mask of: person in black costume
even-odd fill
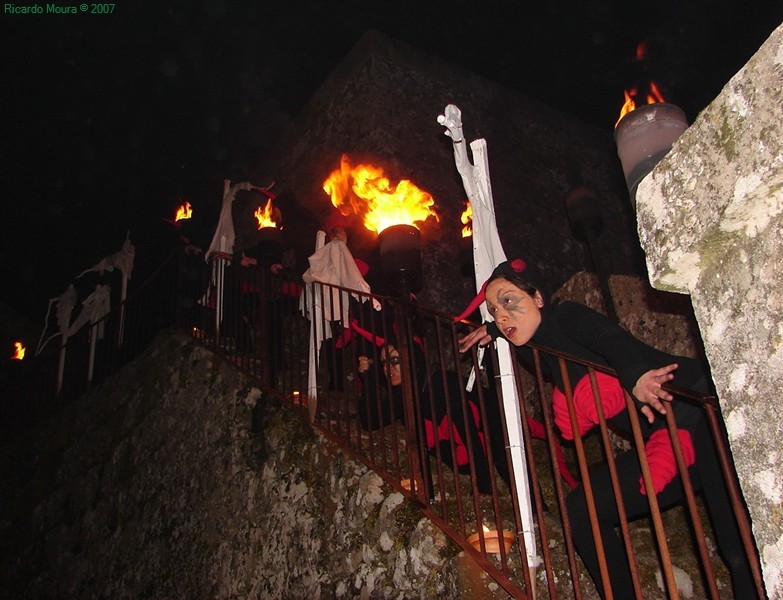
[[[481,422],[477,389],[464,393],[469,414],[464,417],[460,377],[455,371],[434,369],[428,378],[423,349],[418,341],[411,345],[411,376],[415,387],[414,398],[418,403],[424,425],[423,436],[429,453],[435,457],[438,452],[434,446],[439,445],[439,454],[444,463],[464,474],[470,474],[469,454],[467,449],[468,437],[473,451],[478,490],[483,493],[491,493],[490,474],[482,422]],[[378,351],[359,356],[357,369],[361,386],[358,410],[362,428],[375,430],[404,417],[404,410],[402,389],[402,364],[397,342],[392,336],[387,341],[373,335],[379,346]],[[483,390],[488,430],[499,433],[490,439],[493,462],[496,471],[508,485],[509,473],[503,440],[498,400],[492,386]],[[354,330],[358,330],[363,337],[368,337],[355,323]],[[452,453],[451,438],[456,450]],[[380,367],[376,368],[376,359]]]
[[[711,383],[706,369],[699,361],[662,352],[639,341],[618,325],[590,308],[573,302],[549,305],[535,274],[521,262],[516,265],[506,262],[498,266],[484,286],[487,307],[494,320],[461,339],[460,348],[463,352],[476,343],[486,344],[501,335],[518,348],[524,359],[531,361],[530,342],[610,367],[618,373],[618,379],[599,373],[599,390],[606,418],[617,432],[630,434],[631,428],[623,391],[628,391],[645,417],[641,422],[655,491],[661,509],[680,503],[684,496],[664,418],[654,414],[673,410],[679,430],[678,435],[694,486],[701,491],[711,519],[719,549],[731,574],[735,597],[746,599],[757,598],[756,589],[703,410],[688,402],[676,399],[660,386],[666,383],[704,393],[711,393]],[[589,473],[614,597],[623,599],[635,597],[625,547],[614,528],[619,522],[608,466],[604,465]],[[574,543],[599,592],[605,597],[584,493],[581,485],[568,495],[566,502]],[[650,514],[636,451],[630,450],[616,459],[622,498],[629,521]],[[572,386],[580,434],[585,433],[599,421],[586,368],[568,361],[568,375]],[[563,393],[564,385],[557,357],[542,352],[542,364],[554,382],[553,409],[556,423],[566,438],[574,438]]]

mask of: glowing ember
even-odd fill
[[[185,203],[179,206],[176,212],[175,218],[175,222],[186,219],[190,219],[192,216],[192,208],[190,203],[186,201]]]
[[[354,214],[362,218],[364,226],[369,230],[378,233],[393,225],[406,224],[416,227],[431,216],[438,220],[438,215],[433,209],[435,202],[429,193],[418,188],[410,181],[403,179],[394,187],[385,175],[383,169],[372,165],[362,164],[352,166],[347,156],[343,155],[340,168],[332,172],[323,184],[323,188],[330,196],[332,204],[344,215]]]
[[[20,342],[14,342],[15,351],[11,358],[15,360],[20,360],[24,359],[26,349],[24,345]]]
[[[461,221],[464,226],[462,230],[462,237],[469,237],[473,235],[472,228],[472,208],[471,204],[467,201],[465,210],[461,216]]]
[[[619,117],[615,125],[615,127],[619,121],[630,112],[636,109],[637,105],[636,98],[640,95],[638,88],[633,88],[630,90],[624,91],[625,101],[621,109]],[[649,90],[646,96],[646,104],[661,103],[666,102],[658,87],[654,81],[651,81],[649,85]]]
[[[254,215],[258,222],[258,228],[259,230],[266,227],[277,227],[277,222],[279,221],[280,214],[278,210],[273,207],[271,198],[270,198],[263,209],[259,206]]]
[[[646,42],[642,41],[643,42],[638,43],[636,49],[636,61],[641,61],[647,59],[647,51]]]

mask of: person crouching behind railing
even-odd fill
[[[446,384],[439,368],[428,377],[421,339],[416,338],[410,346],[410,376],[417,388],[415,396],[418,400],[422,416],[427,450],[433,456],[439,454],[444,464],[452,468],[456,466],[461,474],[470,474],[469,454],[467,449],[468,437],[474,454],[477,489],[482,493],[491,493],[490,473],[483,425],[481,421],[477,392],[467,393],[468,419],[464,418],[460,393],[461,382],[456,372],[445,370]],[[354,321],[351,327],[362,336],[378,346],[376,356],[359,355],[357,369],[360,385],[360,393],[358,410],[363,429],[374,430],[404,418],[404,409],[402,387],[402,363],[397,340],[392,336],[387,340],[365,331]],[[492,454],[495,470],[508,485],[509,473],[501,429],[498,403],[493,389],[484,389],[488,430],[496,433],[489,442],[492,446]],[[452,439],[455,451],[451,450]]]

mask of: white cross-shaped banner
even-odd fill
[[[472,209],[473,253],[476,287],[477,292],[481,290],[484,283],[497,265],[507,259],[498,234],[489,174],[486,140],[482,139],[475,140],[469,144],[476,164],[470,162],[462,129],[461,112],[457,106],[449,104],[437,121],[446,128],[445,134],[452,138],[455,162]],[[511,458],[514,472],[528,562],[531,570],[538,564],[535,541],[534,526],[522,427],[522,418],[519,408],[519,401],[513,373],[512,353],[508,343],[502,339],[498,339],[497,346],[504,410],[507,424]],[[486,308],[482,302],[481,313],[483,322],[492,320]]]

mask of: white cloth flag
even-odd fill
[[[476,287],[477,293],[497,265],[507,259],[498,235],[488,167],[487,146],[485,139],[474,140],[470,145],[475,161],[475,165],[470,162],[462,129],[461,112],[457,106],[449,104],[437,121],[446,128],[445,134],[452,138],[455,161],[472,209],[473,243],[473,252]],[[524,440],[522,432],[522,418],[519,408],[519,400],[513,374],[513,358],[508,342],[498,338],[497,345],[504,410],[508,431],[511,458],[514,472],[529,566],[534,567],[538,564],[527,467],[524,451]],[[483,302],[480,308],[483,322],[492,320]]]
[[[325,244],[326,233],[318,230],[316,237],[316,252],[308,258],[310,266],[303,275],[305,291],[300,301],[300,311],[311,322],[310,335],[308,384],[308,405],[313,417],[317,399],[317,375],[318,353],[324,340],[332,337],[331,327],[324,327],[324,318],[328,321],[342,320],[343,326],[349,329],[349,293],[331,288],[322,296],[324,286],[312,284],[318,282],[338,286],[367,293],[372,290],[361,274],[352,255],[344,242],[338,237]],[[380,310],[380,304],[373,298],[373,305],[376,310]],[[354,294],[355,298],[366,301],[367,297]]]
[[[205,254],[205,261],[208,261],[211,255],[216,252],[232,254],[234,249],[235,232],[232,215],[232,205],[238,191],[243,190],[249,191],[255,187],[252,184],[247,182],[238,183],[232,186],[230,180],[224,180],[224,191],[222,201],[221,210],[217,226],[208,250]]]

